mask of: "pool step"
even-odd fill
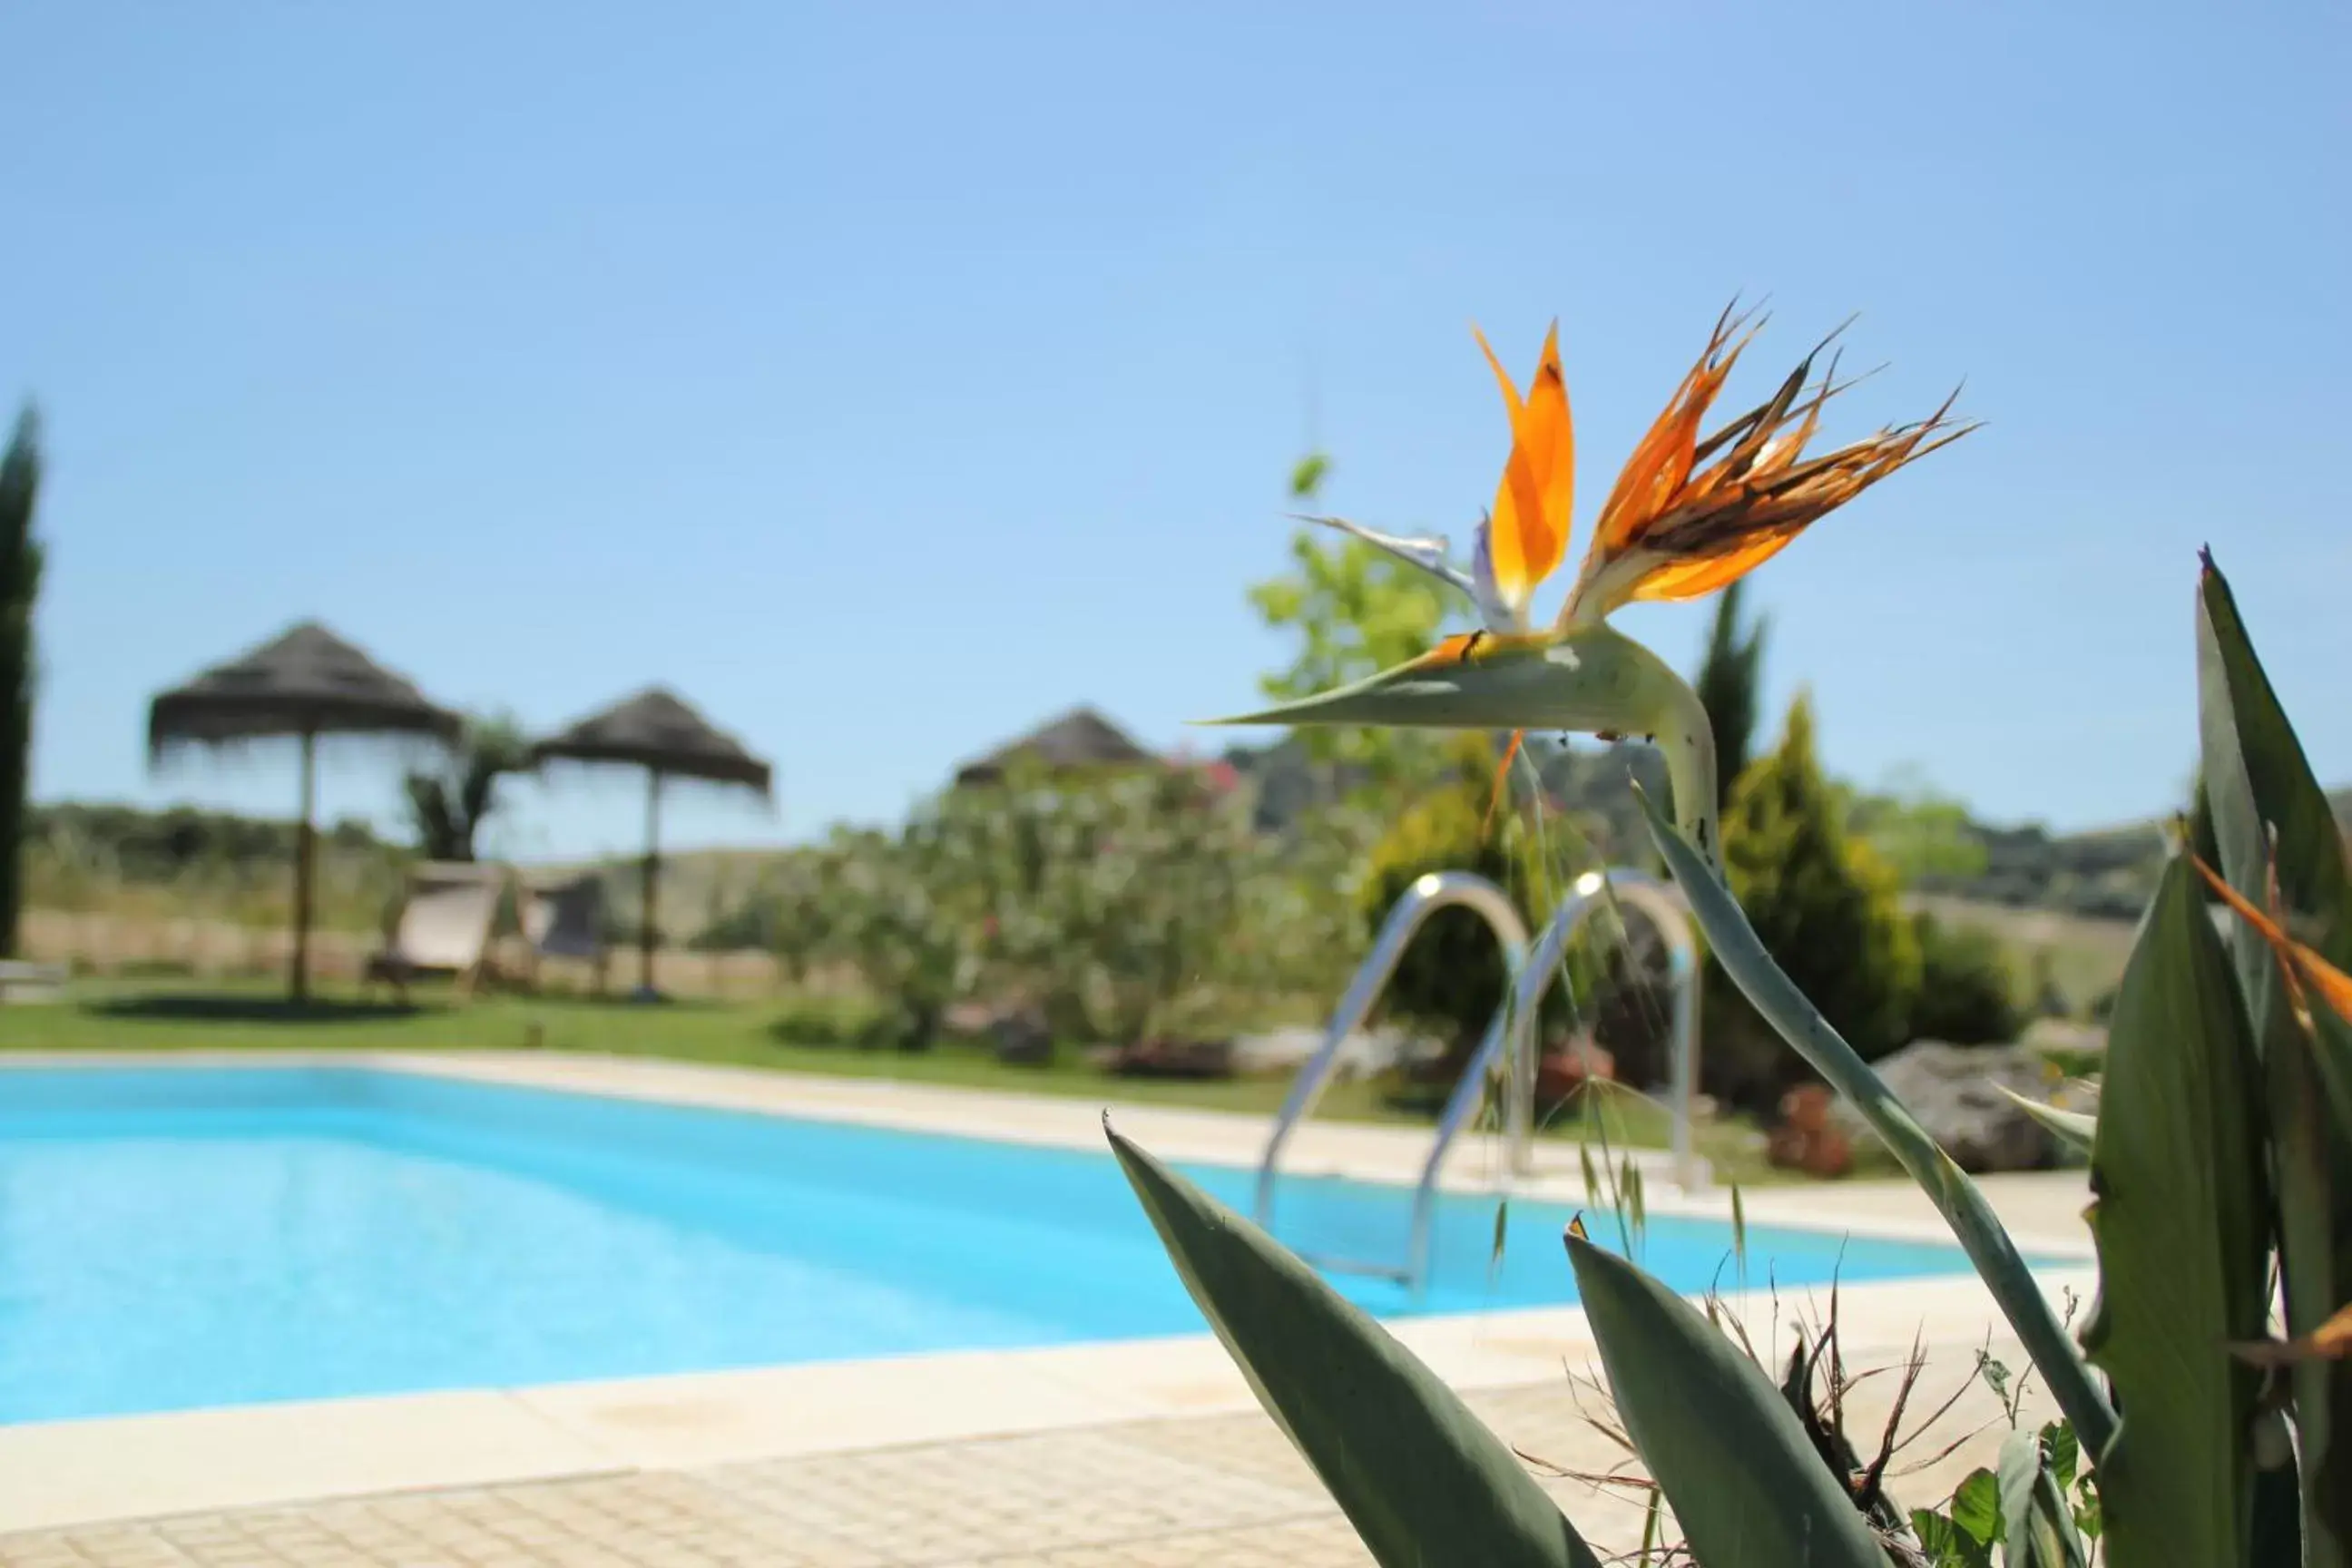
[[[1328,1271],[1387,1279],[1409,1287],[1413,1281],[1412,1269],[1402,1265],[1379,1263],[1336,1255],[1300,1253],[1299,1258],[1317,1268]]]

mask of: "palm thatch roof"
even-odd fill
[[[772,789],[772,769],[768,762],[751,753],[735,737],[715,727],[688,703],[666,689],[651,688],[593,714],[531,746],[533,764],[548,761],[592,764],[635,765],[670,778],[687,778],[750,789],[765,796]]]
[[[375,663],[368,655],[316,621],[307,621],[153,699],[149,714],[148,742],[152,759],[184,747],[215,747],[265,740],[334,734],[407,735],[448,742],[462,730],[462,717],[428,700],[409,679]]]
[[[954,781],[958,785],[985,784],[1002,780],[1007,772],[1023,765],[1041,766],[1051,772],[1132,766],[1158,763],[1161,760],[1138,743],[1120,728],[1092,707],[1080,706],[958,770]]]

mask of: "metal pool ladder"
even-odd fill
[[[1262,1159],[1255,1190],[1255,1218],[1268,1226],[1280,1156],[1292,1131],[1318,1101],[1348,1037],[1362,1024],[1418,929],[1439,910],[1459,904],[1485,916],[1504,953],[1510,988],[1444,1107],[1415,1191],[1406,1256],[1401,1266],[1331,1256],[1307,1259],[1328,1269],[1381,1276],[1416,1289],[1426,1280],[1437,1181],[1451,1143],[1479,1110],[1489,1080],[1498,1070],[1507,1073],[1504,1102],[1507,1169],[1516,1175],[1532,1171],[1536,1024],[1542,998],[1562,972],[1567,947],[1596,908],[1619,900],[1650,917],[1668,944],[1670,965],[1674,1169],[1678,1184],[1690,1189],[1703,1180],[1692,1153],[1690,1122],[1696,1079],[1698,988],[1697,949],[1687,910],[1676,890],[1641,871],[1624,868],[1579,877],[1529,952],[1524,925],[1509,898],[1491,882],[1468,873],[1431,874],[1419,879],[1392,909],[1334,1014],[1322,1045],[1301,1068],[1279,1114]]]

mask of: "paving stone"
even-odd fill
[[[0,1568],[1362,1568],[1370,1559],[1307,1467],[1269,1420],[1255,1413],[769,1460],[710,1468],[357,1499],[0,1536]],[[1958,1403],[1904,1452],[1925,1461],[1964,1436],[1960,1449],[1897,1483],[1906,1502],[1934,1502],[1995,1450],[2010,1415],[1975,1377],[1972,1347],[1944,1347],[1912,1396],[1903,1430],[1911,1435],[1958,1390]],[[1591,1423],[1606,1404],[1563,1374],[1553,1382],[1465,1394],[1472,1408],[1519,1452],[1569,1470],[1602,1472],[1628,1458]],[[1586,1482],[1538,1471],[1540,1482],[1604,1554],[1638,1542],[1643,1513],[1639,1497],[1597,1495]],[[1900,1387],[1900,1377],[1881,1371],[1854,1387],[1848,1419],[1858,1447],[1874,1447]],[[2019,1419],[2047,1419],[2047,1397],[2030,1390]]]

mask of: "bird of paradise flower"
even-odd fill
[[[1626,462],[1599,510],[1583,562],[1551,626],[1538,629],[1530,615],[1535,592],[1566,559],[1574,492],[1574,433],[1555,325],[1547,334],[1533,380],[1522,393],[1480,332],[1476,337],[1503,393],[1512,440],[1492,508],[1478,526],[1468,570],[1454,565],[1444,537],[1395,537],[1334,516],[1307,519],[1360,538],[1441,579],[1470,598],[1483,624],[1475,632],[1448,637],[1424,655],[1348,686],[1217,724],[1365,724],[1509,731],[1553,731],[1647,737],[1664,752],[1677,822],[1711,862],[1718,862],[1714,745],[1706,710],[1685,680],[1646,647],[1610,627],[1606,617],[1629,602],[1693,600],[1728,585],[1781,551],[1811,524],[1882,479],[1977,427],[1951,421],[1952,398],[1928,416],[1808,458],[1824,405],[1854,384],[1837,381],[1835,356],[1818,384],[1811,370],[1839,334],[1832,333],[1785,378],[1772,397],[1701,437],[1706,416],[1761,323],[1732,309],[1719,318],[1704,352]]]

